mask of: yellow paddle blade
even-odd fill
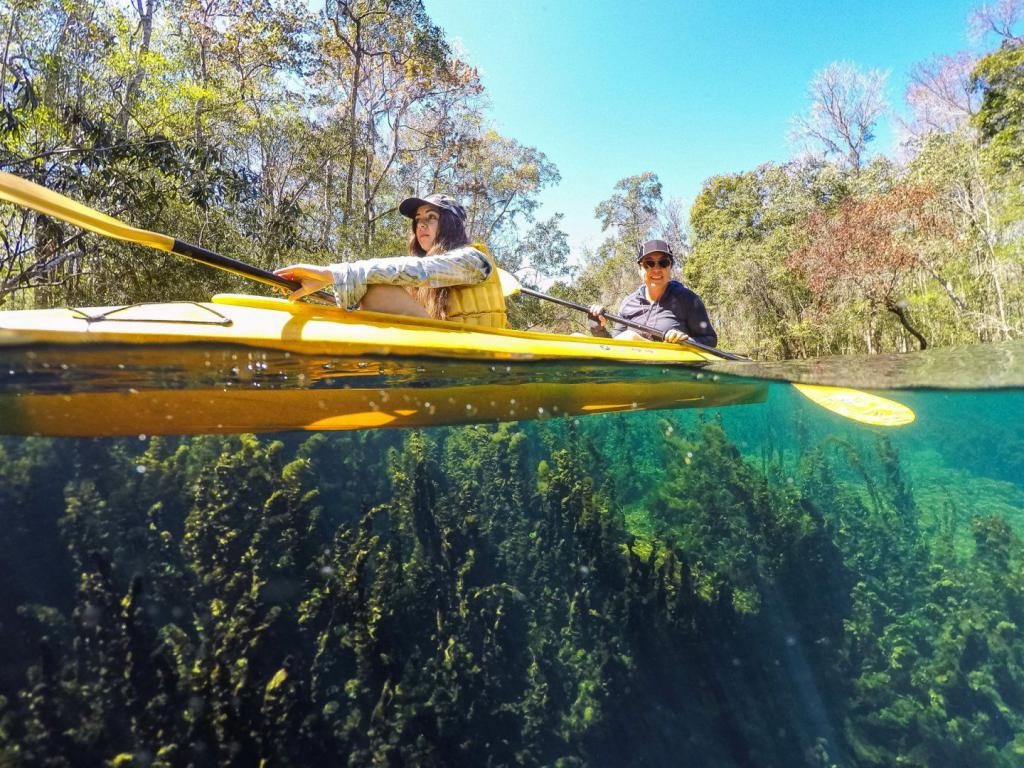
[[[901,426],[912,423],[916,418],[914,412],[908,407],[892,400],[858,390],[818,385],[794,384],[795,389],[818,405],[837,414],[859,422],[877,426],[892,427]]]
[[[5,172],[0,172],[0,199],[35,210],[46,215],[71,223],[95,233],[151,247],[160,250],[171,251],[175,240],[168,236],[132,227],[113,218],[36,184]]]
[[[498,269],[499,278],[503,294],[506,297],[518,294],[521,290],[521,286],[519,282],[514,276],[503,269]]]

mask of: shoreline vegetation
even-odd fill
[[[621,179],[594,211],[608,237],[591,251],[570,255],[560,213],[538,221],[539,195],[561,177],[544,152],[488,127],[485,89],[471,62],[463,61],[418,0],[329,2],[320,10],[272,3],[47,3],[13,2],[0,11],[5,55],[0,72],[0,167],[121,219],[268,268],[289,262],[328,262],[404,252],[405,229],[391,205],[407,193],[444,188],[468,204],[470,237],[487,242],[500,264],[526,284],[583,303],[613,304],[636,286],[632,250],[651,234],[667,239],[681,257],[683,278],[706,300],[723,346],[766,360],[911,350],[1014,339],[1024,330],[1024,196],[1024,44],[1021,0],[979,6],[966,21],[986,53],[942,52],[914,67],[905,86],[906,119],[891,118],[886,75],[846,62],[829,63],[809,83],[807,109],[793,121],[794,159],[707,179],[688,213],[680,209],[679,190],[664,189],[654,167]],[[192,299],[253,286],[174,258],[98,238],[29,211],[0,206],[0,309]],[[583,317],[530,299],[517,299],[511,306],[513,326],[568,331],[583,329]],[[874,131],[882,120],[894,120],[905,137],[899,159],[871,151]]]

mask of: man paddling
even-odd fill
[[[653,328],[663,333],[665,341],[675,343],[690,339],[705,346],[717,346],[717,336],[701,298],[693,291],[671,277],[674,255],[670,246],[665,240],[653,239],[645,242],[638,250],[637,262],[642,283],[638,289],[623,300],[618,315],[625,319]],[[608,327],[603,306],[595,304],[590,307],[590,331],[594,336],[613,337],[624,340],[650,338],[640,332],[628,328],[611,334]]]

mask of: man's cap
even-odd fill
[[[638,251],[637,262],[641,261],[647,256],[656,253],[664,253],[674,260],[674,254],[669,243],[660,239],[653,239],[645,242],[639,247]]]
[[[453,214],[461,220],[465,222],[466,214],[466,208],[455,199],[443,194],[432,194],[423,198],[411,197],[402,201],[399,207],[400,214],[409,218],[415,218],[416,211],[423,205],[430,205]]]

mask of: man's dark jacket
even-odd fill
[[[652,303],[646,298],[644,285],[624,299],[617,314],[621,317],[653,328],[663,333],[673,329],[681,330],[696,342],[708,346],[717,346],[717,334],[712,326],[704,304],[698,295],[678,281],[669,281],[664,295],[656,302]],[[620,333],[623,329],[609,322],[610,329],[602,328],[592,319],[590,326],[593,335],[606,337]]]

